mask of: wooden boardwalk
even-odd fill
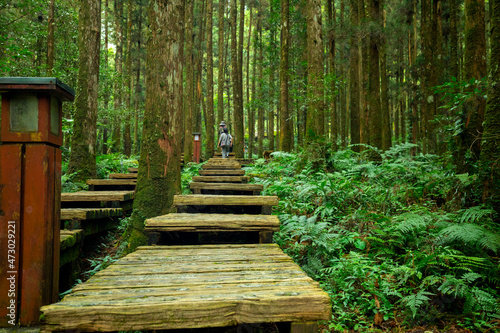
[[[241,165],[234,159],[220,159],[214,158],[204,165],[199,177],[191,185],[193,192],[198,193],[198,186],[221,186],[232,192],[236,187],[249,189],[251,195],[216,195],[204,194],[178,195],[174,197],[174,205],[178,212],[146,220],[145,231],[153,235],[176,232],[218,235],[222,232],[256,232],[260,234],[256,244],[164,245],[144,246],[99,272],[86,282],[77,286],[61,302],[41,308],[42,332],[63,331],[115,331],[214,328],[224,332],[223,327],[245,324],[268,323],[289,323],[290,332],[318,332],[317,321],[331,319],[330,297],[309,277],[275,244],[270,244],[273,232],[279,230],[279,219],[271,214],[272,207],[278,205],[278,198],[274,196],[259,196],[261,187],[250,184],[241,169]],[[97,194],[93,194],[85,200],[93,201]],[[122,200],[127,200],[127,193],[122,193]]]
[[[83,284],[79,285],[62,302],[42,307],[43,331],[77,330],[82,331],[159,330],[231,326],[244,323],[279,322],[301,323],[329,319],[329,296],[273,243],[250,245],[159,246],[142,247],[100,272]]]

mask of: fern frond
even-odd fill
[[[403,233],[409,233],[425,229],[427,227],[429,220],[426,216],[419,215],[412,212],[407,212],[409,213],[404,213],[396,217],[394,220],[400,223],[395,226],[395,228]]]
[[[418,293],[407,296],[402,299],[402,302],[406,304],[412,312],[413,316],[414,319],[415,317],[417,312],[420,307],[426,304],[427,304],[430,299],[428,296],[434,296],[435,294],[428,292],[424,290],[420,290]]]
[[[480,221],[485,217],[487,216],[491,216],[494,212],[494,210],[490,209],[486,209],[481,206],[476,206],[463,210],[460,211],[461,215],[459,221],[461,223],[476,223]]]
[[[498,253],[500,249],[500,235],[494,233],[481,226],[468,223],[463,223],[459,224],[454,224],[442,230],[439,234],[439,239],[442,244],[450,244],[459,241],[471,246],[475,246]]]

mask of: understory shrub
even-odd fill
[[[465,174],[456,174],[445,160],[435,155],[411,155],[413,144],[402,144],[380,154],[382,160],[375,162],[368,159],[369,153],[357,153],[350,149],[328,152],[316,150],[313,161],[307,161],[308,150],[298,154],[274,152],[270,161],[260,160],[246,170],[253,182],[263,184],[265,195],[276,195],[281,199],[276,213],[281,221],[280,231],[275,234],[275,240],[312,278],[316,279],[331,296],[333,316],[328,325],[331,331],[368,331],[392,322],[409,327],[420,325],[442,326],[454,322],[476,332],[500,329],[500,259],[500,230],[495,211],[476,202],[474,190],[475,177]]]

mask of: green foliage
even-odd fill
[[[199,175],[199,171],[202,167],[203,163],[195,163],[189,162],[184,167],[181,174],[181,182],[182,194],[191,194],[190,186],[189,185],[191,182],[193,177]]]
[[[132,157],[130,158],[120,154],[108,154],[106,155],[98,155],[96,159],[97,167],[97,177],[101,179],[108,177],[109,173],[126,173],[129,167],[138,167],[137,157]]]
[[[475,186],[476,178],[463,174],[458,175],[440,158],[434,155],[411,155],[413,144],[402,144],[380,154],[381,160],[374,164],[366,153],[357,153],[349,149],[332,151],[326,146],[309,149],[298,154],[275,152],[270,162],[259,160],[251,167],[245,168],[253,181],[264,185],[264,194],[280,196],[280,202],[277,210],[281,223],[280,231],[275,234],[275,241],[312,277],[318,280],[331,297],[333,314],[330,329],[337,331],[352,330],[365,331],[372,326],[375,314],[380,313],[385,321],[393,320],[409,326],[442,322],[451,316],[463,326],[478,332],[493,326],[492,320],[498,320],[500,261],[497,254],[500,249],[500,229],[494,221],[494,211],[489,207],[474,205],[474,193],[470,189]]]

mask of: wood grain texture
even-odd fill
[[[135,186],[137,182],[137,179],[90,179],[86,181],[87,185],[107,185],[111,186],[122,185],[133,185]]]
[[[328,295],[287,256],[274,244],[249,244],[244,245],[162,246],[139,247],[137,251],[119,260],[84,283],[77,286],[61,302],[42,307],[43,331],[68,330],[97,331],[176,329],[229,326],[245,323],[280,322],[303,322],[330,319],[330,301]]]
[[[109,176],[110,179],[137,179],[137,173],[110,173]]]
[[[174,206],[204,205],[239,206],[274,206],[278,205],[279,200],[277,196],[261,196],[239,195],[226,196],[222,195],[176,195],[174,198]]]
[[[123,215],[123,210],[120,208],[62,208],[61,211],[61,220],[70,220],[74,219],[81,220],[87,220],[98,219],[108,217],[115,217]]]
[[[91,202],[108,201],[125,201],[133,199],[134,195],[134,191],[95,191],[97,192],[89,191],[78,191],[80,192],[68,193],[61,193],[61,201],[66,202],[93,201]]]
[[[200,169],[199,171],[199,175],[202,176],[242,176],[245,174],[245,170],[220,170],[216,169],[212,170],[206,170]]]
[[[73,230],[68,230],[62,229],[64,230],[60,230],[60,250],[62,251],[79,243],[83,240],[84,236],[84,234],[83,230],[79,229]]]
[[[278,231],[280,223],[278,217],[273,215],[258,215],[236,214],[199,214],[177,213],[173,213],[145,220],[145,231],[149,232],[154,231],[171,232],[169,231],[190,232],[228,231]]]
[[[218,183],[247,183],[249,179],[249,177],[245,176],[230,176],[224,175],[226,176],[194,176],[192,179],[193,182],[199,182]]]
[[[190,189],[195,190],[193,189],[210,190],[215,190],[238,191],[263,191],[263,184],[257,184],[235,183],[221,183],[199,182],[190,182]]]

